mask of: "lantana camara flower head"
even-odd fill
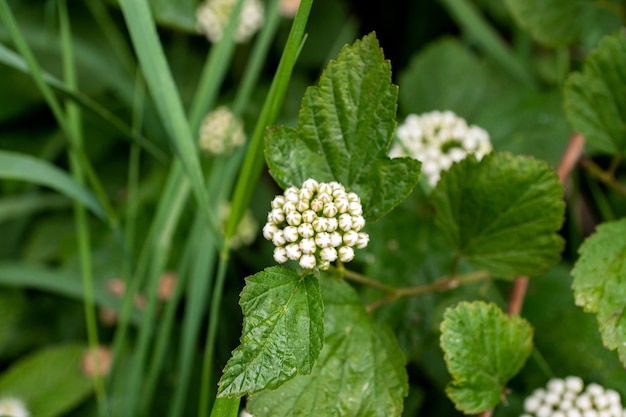
[[[389,154],[391,158],[409,156],[422,162],[422,171],[426,176],[431,186],[435,186],[439,180],[442,172],[450,168],[453,163],[461,161],[471,154],[479,160],[492,150],[489,135],[484,129],[473,125],[468,125],[466,121],[450,111],[433,111],[422,115],[410,114],[398,128],[396,134],[397,140],[390,149]]]
[[[221,39],[236,4],[237,0],[206,0],[199,5],[196,11],[196,17],[199,32],[203,33],[210,41],[215,43]],[[234,36],[235,42],[242,43],[248,41],[259,29],[264,23],[264,6],[262,0],[244,0]]]
[[[318,268],[325,271],[333,261],[350,262],[355,256],[354,248],[365,248],[369,242],[369,235],[361,231],[365,225],[360,199],[356,193],[346,191],[344,186],[334,181],[329,183],[319,182],[313,179],[306,179],[301,188],[293,187],[287,188],[282,195],[276,196],[271,203],[272,208],[267,217],[267,222],[263,229],[263,237],[275,244],[274,259],[279,263],[284,263],[290,260],[298,261],[301,267],[305,269]]]
[[[606,389],[597,383],[590,383],[585,387],[583,380],[576,376],[569,376],[563,379],[557,378],[550,379],[545,388],[536,389],[524,402],[524,414],[520,417],[626,417],[626,412],[623,408],[620,395],[616,390]]]

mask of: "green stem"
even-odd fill
[[[581,166],[593,176],[605,184],[610,188],[626,197],[626,187],[621,183],[613,176],[611,172],[605,171],[596,164],[590,159],[584,156],[580,161]]]
[[[99,340],[97,324],[93,279],[93,268],[91,254],[90,232],[86,210],[79,201],[75,201],[74,210],[81,269],[81,275],[83,280],[84,308],[88,341],[91,352],[96,352],[99,346]],[[63,56],[63,68],[66,82],[70,88],[77,88],[77,81],[74,62],[73,45],[71,38],[71,30],[66,1],[60,0],[58,6]],[[73,141],[75,149],[82,149],[82,119],[80,109],[72,102],[68,101],[66,105],[67,127],[73,134],[69,136],[68,140]],[[101,372],[93,372],[93,378],[98,407],[98,414],[102,417],[107,416],[107,396]],[[84,184],[84,178],[80,163],[75,152],[70,152],[70,164],[73,175],[79,184]],[[98,355],[94,355],[96,363],[96,369],[100,369]]]

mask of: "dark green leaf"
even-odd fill
[[[388,159],[387,153],[395,127],[397,87],[391,83],[391,73],[390,62],[386,61],[374,35],[369,35],[351,45],[344,47],[336,61],[331,61],[320,78],[319,85],[308,89],[302,101],[297,128],[284,126],[270,130],[266,137],[266,158],[272,175],[282,187],[293,185],[299,187],[308,178],[324,181],[336,180],[360,196],[363,205],[364,215],[368,221],[376,221],[402,201],[418,182],[420,162],[407,158]]]
[[[233,353],[225,368],[224,373],[219,383],[219,396],[240,396],[257,392],[264,389],[274,389],[298,374],[306,374],[310,372],[322,348],[323,342],[323,305],[317,278],[311,275],[300,277],[294,270],[277,266],[268,268],[246,279],[246,285],[241,295],[240,302],[244,316],[243,331],[240,345]]]
[[[583,134],[588,145],[595,150],[610,153],[617,153],[626,152],[626,35],[621,31],[603,39],[597,49],[592,52],[586,60],[583,72],[571,74],[565,85],[564,96],[564,104],[566,115],[573,129]]]
[[[521,369],[532,350],[533,328],[523,319],[518,316],[508,316],[495,305],[478,301],[473,303],[465,302],[459,303],[456,307],[448,309],[444,315],[444,320],[441,325],[441,344],[448,369],[454,380],[446,387],[446,392],[458,409],[468,414],[476,414],[490,409],[499,403],[505,384]]]
[[[604,8],[600,6],[600,2],[592,0],[506,0],[510,10],[522,26],[529,30],[535,39],[550,46],[557,46],[566,45],[578,40],[587,32],[602,30],[609,31],[619,27],[619,19],[617,15],[613,14],[610,7]],[[619,1],[609,0],[604,4],[610,4],[613,10],[619,10],[620,6]]]
[[[506,153],[492,153],[478,162],[474,159],[467,159],[456,164],[443,174],[432,194],[432,200],[436,213],[436,222],[451,246],[478,268],[483,268],[495,275],[503,277],[512,277],[518,275],[534,275],[545,271],[558,260],[564,241],[557,233],[561,226],[564,214],[563,189],[555,173],[543,162],[528,157],[516,156]]]
[[[42,417],[53,417],[63,415],[83,401],[91,393],[93,386],[93,381],[81,372],[82,359],[87,347],[76,345],[67,345],[48,348],[36,352],[20,360],[0,376],[0,398],[5,396],[16,397],[23,401],[33,416]]]
[[[386,326],[372,321],[354,290],[348,284],[323,275],[321,283],[325,306],[325,345],[311,375],[299,376],[288,382],[277,390],[263,392],[251,397],[248,408],[255,417],[337,417],[341,416],[362,417],[396,417],[402,415],[403,399],[408,393],[407,375],[404,365],[404,357],[393,335]]]
[[[572,273],[574,277],[573,286],[576,304],[585,310],[596,314],[605,346],[618,352],[621,362],[626,365],[626,324],[624,313],[626,305],[626,218],[619,221],[608,222],[598,226],[596,233],[587,239],[580,248],[580,257],[576,263]]]

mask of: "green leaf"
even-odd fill
[[[248,403],[248,411],[256,417],[336,417],[342,416],[361,417],[396,417],[402,415],[403,399],[409,392],[404,357],[392,332],[385,326],[372,320],[358,296],[347,283],[322,275],[321,284],[325,307],[325,342],[323,350],[310,375],[298,376],[275,391],[265,391],[251,397]]]
[[[367,221],[376,221],[402,201],[419,181],[420,162],[409,158],[388,159],[387,153],[395,127],[396,102],[398,89],[391,82],[391,64],[386,61],[374,35],[370,34],[352,45],[343,48],[336,61],[331,61],[321,76],[318,86],[309,88],[303,98],[296,128],[285,126],[271,129],[266,136],[266,159],[272,175],[281,186],[300,186],[308,178],[324,181],[336,180],[360,196]]]
[[[600,2],[593,0],[505,0],[510,10],[521,26],[529,30],[535,39],[547,45],[554,46],[564,46],[578,40],[587,32],[610,31],[620,26],[618,15],[621,6],[617,0],[609,0],[603,3],[609,7],[600,6]]]
[[[75,181],[69,174],[46,161],[27,155],[14,152],[4,151],[0,151],[0,178],[5,179],[25,181],[36,184],[43,185],[52,188],[73,199],[78,201],[99,217],[104,219],[106,216],[102,207],[92,193],[83,186]]]
[[[323,342],[323,305],[317,277],[309,274],[301,277],[294,271],[284,267],[277,266],[268,268],[246,279],[246,285],[241,294],[240,303],[244,316],[241,344],[233,353],[224,370],[223,376],[219,382],[219,396],[240,396],[257,392],[264,389],[274,389],[298,374],[306,374],[310,372],[322,348]]]
[[[0,376],[0,398],[7,396],[18,398],[23,401],[33,416],[42,417],[53,417],[63,415],[85,400],[92,393],[93,381],[81,372],[82,357],[86,351],[86,346],[76,345],[65,345],[47,348],[36,352],[18,361]]]
[[[513,277],[517,275],[535,275],[545,271],[558,260],[563,246],[563,240],[557,233],[562,224],[564,216],[563,189],[556,174],[543,162],[528,157],[516,156],[506,153],[492,153],[478,162],[471,157],[454,165],[443,174],[431,196],[436,213],[435,221],[449,244],[476,267],[485,269],[494,275],[504,277]]]
[[[447,309],[441,327],[441,346],[444,352],[444,360],[454,380],[446,387],[446,392],[458,409],[468,414],[476,414],[490,409],[499,403],[505,384],[521,369],[532,350],[533,331],[531,326],[519,316],[507,316],[494,304],[477,301],[472,303],[462,302],[455,307]]]
[[[605,346],[618,352],[621,362],[626,365],[626,324],[624,313],[626,305],[626,218],[622,220],[601,224],[593,235],[586,240],[580,248],[580,257],[576,263],[572,273],[574,277],[573,286],[576,304],[585,310],[596,314],[603,342]]]
[[[572,73],[565,84],[564,95],[564,106],[566,115],[573,129],[583,134],[588,145],[592,148],[601,152],[614,153],[626,152],[626,35],[620,31],[612,35],[604,37],[597,49],[592,52],[586,60],[583,73]]]

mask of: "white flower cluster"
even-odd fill
[[[199,137],[199,145],[202,150],[210,154],[230,154],[235,148],[244,144],[246,140],[243,125],[226,106],[221,106],[213,111],[208,113],[203,120],[200,128]]]
[[[433,187],[439,180],[441,173],[451,167],[453,163],[461,161],[469,155],[473,155],[479,160],[492,149],[488,133],[483,129],[474,125],[468,126],[466,121],[450,111],[435,111],[421,115],[410,114],[397,129],[397,139],[389,153],[390,157],[398,157],[409,156],[422,162],[422,171],[428,178],[429,182]]]
[[[554,378],[550,380],[545,388],[536,389],[533,394],[524,400],[524,413],[521,417],[626,417],[626,410],[623,409],[619,393],[611,389],[606,389],[595,383],[591,383],[585,388],[581,378],[574,376],[570,376],[563,379]]]
[[[290,187],[285,190],[284,195],[276,196],[271,204],[272,210],[268,213],[267,222],[263,229],[263,236],[275,244],[274,259],[280,264],[290,260],[298,260],[301,267],[307,269],[317,268],[327,270],[331,263],[338,259],[342,262],[350,262],[354,257],[354,248],[365,248],[369,241],[369,235],[360,231],[365,225],[360,198],[353,192],[346,192],[345,187],[337,182],[319,183],[313,179],[307,179],[303,184],[301,189]]]
[[[220,40],[227,25],[231,14],[236,4],[237,0],[205,0],[197,9],[196,14],[199,30],[202,34],[203,32],[211,42],[216,42]],[[234,38],[235,42],[242,43],[248,41],[254,34],[264,24],[264,4],[259,0],[244,0],[237,27],[235,31]]]
[[[29,417],[30,413],[23,402],[21,400],[14,398],[4,398],[0,400],[0,416],[9,417]]]

